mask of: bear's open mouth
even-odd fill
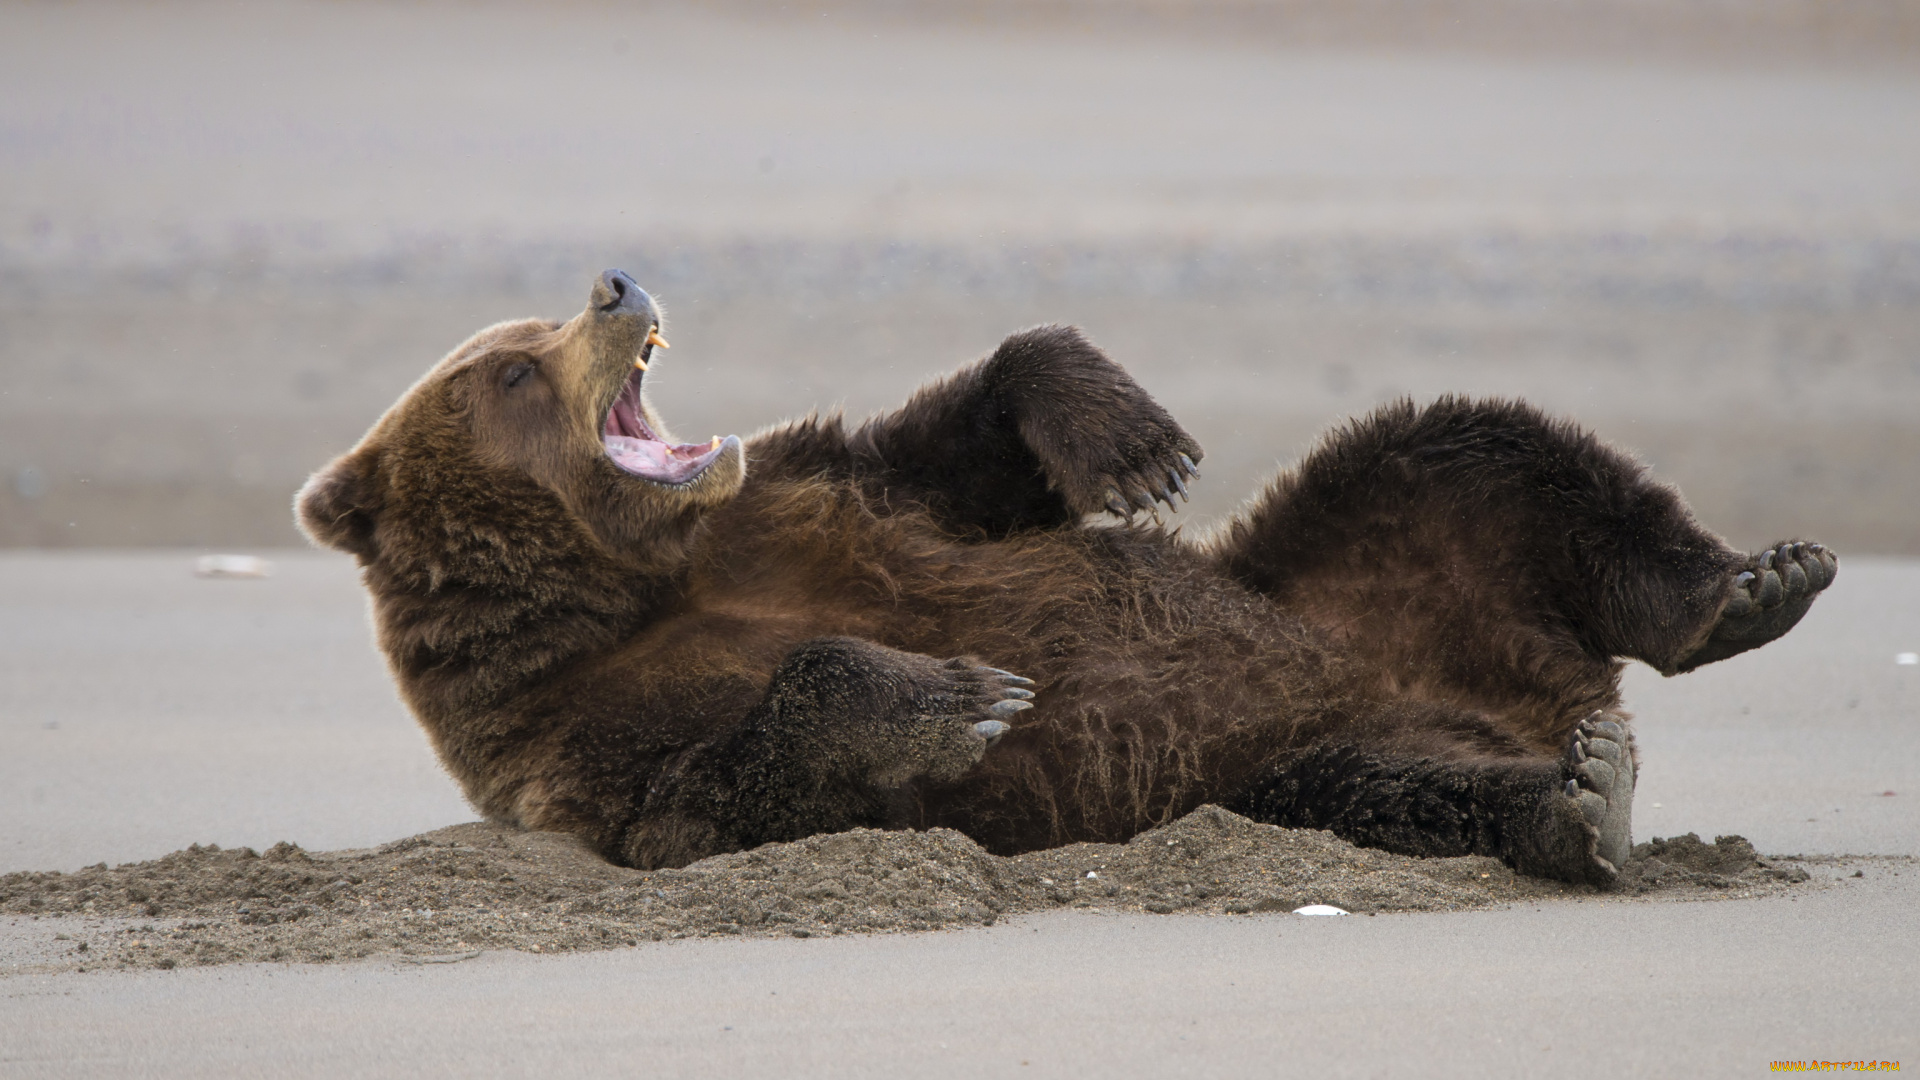
[[[641,406],[640,392],[644,369],[637,366],[629,373],[623,388],[609,410],[603,426],[603,441],[608,457],[625,472],[659,484],[681,486],[695,480],[724,450],[723,439],[716,437],[704,444],[670,444],[660,439],[646,423]]]

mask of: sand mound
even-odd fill
[[[856,830],[720,856],[681,869],[643,872],[608,865],[569,837],[475,823],[443,829],[369,850],[311,853],[284,842],[264,852],[196,846],[153,861],[63,873],[17,873],[0,877],[0,913],[82,918],[64,966],[173,966],[261,960],[334,961],[385,954],[426,961],[462,958],[490,948],[547,952],[617,947],[648,940],[728,934],[805,936],[991,924],[1005,915],[1068,907],[1128,911],[1240,914],[1330,903],[1356,913],[1468,909],[1526,899],[1602,895],[1589,888],[1522,877],[1488,858],[1417,859],[1352,846],[1325,832],[1263,826],[1210,805],[1123,845],[1081,844],[1009,858],[991,856],[961,833],[938,829],[923,833]],[[1739,836],[1706,843],[1694,835],[1639,845],[1614,896],[1754,895],[1808,880],[1804,869],[1769,865]]]

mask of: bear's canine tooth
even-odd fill
[[[644,343],[647,346],[653,346],[663,349],[670,349],[670,344],[660,335],[658,325],[650,328]],[[634,367],[643,372],[650,370],[642,354],[637,354],[634,358]]]
[[[709,450],[718,448],[722,440],[720,436],[714,436],[710,444]]]

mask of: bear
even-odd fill
[[[1001,855],[1082,841],[1121,841],[1211,802],[1266,824],[1329,830],[1350,842],[1415,856],[1494,855],[1524,874],[1608,887],[1628,856],[1637,755],[1619,687],[1627,659],[1675,676],[1784,635],[1837,575],[1835,552],[1793,539],[1754,554],[1735,550],[1697,523],[1676,491],[1575,425],[1513,400],[1397,401],[1336,428],[1218,530],[1190,539],[1160,521],[1198,476],[1203,448],[1122,369],[1073,327],[1043,326],[1009,336],[988,356],[918,390],[899,410],[858,423],[816,414],[753,435],[677,443],[651,402],[645,375],[664,344],[659,306],[625,273],[607,270],[573,319],[509,321],[484,329],[439,361],[350,450],[312,476],[296,497],[296,518],[313,541],[354,555],[371,598],[378,642],[405,701],[473,805],[491,820],[576,835],[611,862],[646,870],[850,827],[956,829]]]

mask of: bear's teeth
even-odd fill
[[[657,326],[650,329],[644,345],[665,349],[669,349],[670,345],[660,334]],[[634,359],[634,367],[643,372],[648,371],[648,364],[644,360],[644,349],[641,354],[637,354]]]
[[[710,451],[719,447],[721,441],[721,437],[717,436],[713,437],[709,447]]]

